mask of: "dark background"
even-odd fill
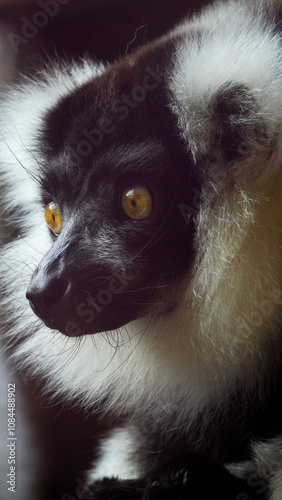
[[[53,52],[54,48],[59,55],[66,55],[77,58],[86,52],[100,60],[111,60],[122,55],[128,50],[132,50],[145,41],[148,41],[164,33],[186,15],[200,8],[203,3],[208,3],[208,0],[61,0],[67,4],[59,6],[59,11],[53,18],[49,15],[49,21],[45,27],[40,28],[38,34],[30,39],[29,43],[20,45],[17,60],[18,69],[25,70],[26,66],[30,66],[30,56],[33,61],[38,55],[43,56],[48,52]],[[0,19],[5,20],[9,23],[12,32],[21,36],[24,24],[23,17],[32,23],[34,18],[39,20],[38,12],[43,10],[39,0],[5,0],[0,3]],[[135,41],[133,42],[136,30],[142,26],[145,26],[139,32]],[[42,3],[47,5],[48,0],[41,0]]]
[[[8,0],[0,2],[0,28],[2,35],[2,65],[3,63],[3,49],[9,62],[7,76],[11,77],[19,71],[26,73],[32,73],[41,60],[53,55],[77,59],[86,53],[98,60],[110,61],[135,49],[139,45],[164,33],[188,14],[200,8],[204,1],[190,0],[70,0],[64,5],[60,5],[57,14],[49,17],[46,26],[33,29],[30,23],[34,26],[34,20],[41,20],[39,13],[43,11],[42,4],[47,5],[47,0],[28,1],[20,0]],[[31,430],[31,445],[27,445],[22,454],[26,463],[22,465],[22,471],[25,467],[33,469],[27,471],[27,476],[32,475],[33,497],[25,498],[19,481],[17,495],[6,497],[27,500],[76,499],[75,491],[84,472],[91,465],[97,437],[103,435],[108,425],[94,414],[90,414],[78,408],[71,408],[57,401],[52,401],[42,395],[42,383],[30,381],[23,373],[17,382],[23,400],[24,412],[16,417],[26,419]],[[35,449],[38,457],[38,463],[31,460],[29,446]],[[24,35],[27,23],[30,30],[28,40]]]

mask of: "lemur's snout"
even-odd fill
[[[27,290],[26,297],[29,301],[32,308],[36,315],[40,317],[45,323],[45,324],[51,328],[60,329],[59,324],[59,319],[68,301],[69,292],[69,284],[61,278],[42,278],[39,272],[32,280]]]
[[[26,296],[34,313],[44,322],[46,326],[54,330],[58,330],[63,334],[70,337],[85,335],[114,330],[123,326],[132,320],[140,317],[142,301],[146,303],[150,300],[146,296],[137,295],[128,290],[134,281],[135,275],[124,274],[117,272],[115,275],[110,267],[95,264],[92,259],[91,266],[85,264],[86,258],[81,260],[81,255],[77,255],[75,249],[62,244],[59,246],[54,244],[40,262],[32,277]],[[142,286],[138,283],[134,287],[138,288]]]

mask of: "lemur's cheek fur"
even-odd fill
[[[77,397],[88,407],[98,405],[129,421],[101,442],[99,457],[86,483],[85,498],[102,499],[213,498],[225,500],[282,500],[282,400],[281,277],[282,101],[281,0],[218,0],[156,41],[147,44],[106,66],[85,58],[81,63],[55,63],[32,80],[25,79],[2,94],[0,110],[0,168],[4,207],[21,235],[3,247],[0,263],[1,332],[10,345],[16,343],[14,358],[36,374],[48,375],[57,396]]]

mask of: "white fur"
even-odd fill
[[[57,103],[59,99],[79,86],[94,78],[104,70],[104,66],[85,61],[78,65],[68,64],[53,67],[52,70],[42,70],[35,79],[25,78],[22,84],[2,92],[1,99],[1,108],[0,155],[4,160],[1,165],[1,182],[7,184],[9,188],[5,197],[5,207],[14,209],[20,206],[24,208],[31,208],[38,200],[38,189],[35,182],[31,182],[23,166],[27,168],[30,173],[36,175],[40,169],[40,156],[34,154],[34,140],[37,136],[45,113]],[[15,175],[17,180],[15,184]]]
[[[281,500],[282,496],[282,470],[278,471],[280,472],[277,472],[272,480],[271,484],[272,494],[270,500]]]
[[[270,485],[270,489],[271,495],[268,500],[281,500],[282,472],[281,464],[282,462],[282,441],[281,437],[271,439],[259,442],[254,442],[251,448],[251,460],[241,463],[232,464],[227,466],[228,470],[244,480],[258,493],[262,494],[266,490],[268,482]]]
[[[273,34],[273,29],[265,19],[263,9],[259,7],[259,2],[229,1],[222,7],[220,2],[216,8],[207,9],[206,14],[183,24],[177,31],[182,34],[183,39],[180,45],[176,49],[176,58],[171,76],[171,89],[175,99],[172,105],[178,116],[181,130],[195,157],[206,152],[207,140],[209,133],[208,104],[214,94],[221,85],[231,82],[243,83],[252,91],[260,109],[259,113],[265,120],[269,131],[273,134],[278,130],[281,138],[281,124],[282,108],[281,95],[282,75],[281,71],[282,61],[280,36]],[[198,41],[197,29],[205,29],[203,40]],[[193,41],[189,27],[195,33]],[[273,175],[274,165],[269,173]],[[254,121],[259,118],[255,114]]]
[[[118,428],[112,433],[111,437],[103,442],[101,448],[101,459],[98,464],[98,465],[89,476],[89,483],[106,476],[107,477],[118,477],[121,479],[129,479],[139,478],[140,472],[138,465],[134,459],[134,455],[140,446],[140,441],[138,444],[133,432],[131,433],[128,429]]]

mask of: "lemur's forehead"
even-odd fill
[[[53,158],[43,167],[42,176],[42,181],[47,197],[52,195],[59,199],[73,202],[88,196],[94,196],[102,189],[110,191],[131,183],[159,184],[162,178],[167,177],[173,168],[164,145],[158,140],[153,139],[140,143],[126,143],[114,145],[92,156],[91,162],[84,162],[80,159],[69,149],[64,153]]]
[[[159,175],[166,170],[166,167],[169,160],[167,151],[164,144],[156,138],[152,138],[141,142],[126,142],[112,145],[112,147],[107,148],[99,155],[95,158],[91,169],[93,173],[99,175],[100,171],[104,175],[108,173],[117,177],[129,174],[143,175],[149,178]]]
[[[42,129],[44,141],[49,149],[58,153],[69,143],[78,155],[88,157],[92,150],[96,152],[106,147],[110,147],[114,141],[144,141],[147,137],[171,133],[172,117],[168,104],[169,96],[169,91],[166,87],[166,64],[175,44],[172,40],[165,45],[157,43],[106,67],[105,72],[93,78],[73,91],[65,95],[53,109],[49,110],[45,117]]]

